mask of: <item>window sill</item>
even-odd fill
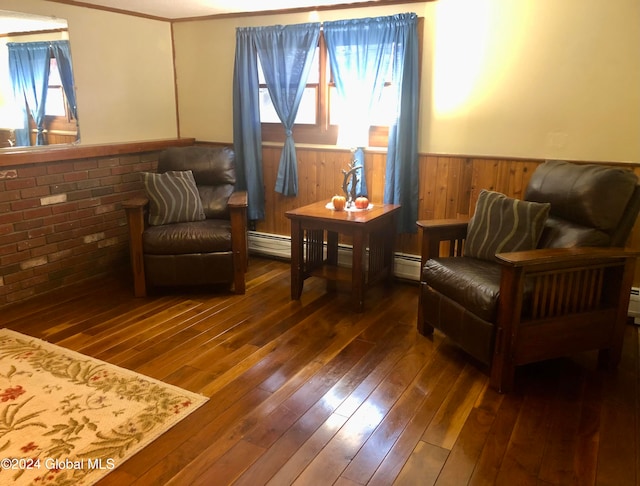
[[[317,144],[295,143],[296,149],[308,149],[330,151],[338,151],[340,152],[351,151],[352,148],[329,145]],[[387,147],[364,147],[364,152],[377,153],[387,153]],[[266,141],[262,142],[262,146],[267,147],[283,147],[284,144],[279,142],[270,142]]]

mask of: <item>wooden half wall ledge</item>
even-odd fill
[[[119,143],[88,145],[57,145],[37,147],[21,147],[0,150],[0,167],[25,165],[58,161],[133,154],[162,150],[169,147],[195,145],[195,138],[177,138],[173,139],[167,139]]]

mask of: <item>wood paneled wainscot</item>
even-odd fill
[[[480,189],[494,190],[516,198],[522,198],[532,172],[543,160],[428,155],[422,154],[419,160],[419,210],[418,219],[467,218],[472,215]],[[299,192],[297,197],[286,197],[273,191],[282,147],[274,146],[263,146],[263,161],[266,203],[266,220],[257,223],[256,231],[279,235],[290,235],[289,221],[285,217],[286,211],[322,200],[329,201],[334,194],[341,193],[342,177],[341,169],[346,168],[351,159],[350,151],[344,150],[297,147]],[[386,153],[382,151],[365,151],[366,180],[370,199],[373,203],[382,202],[384,189]],[[400,234],[396,243],[396,252],[419,256],[420,247],[417,234]],[[640,249],[640,225],[636,222],[629,244],[632,249]],[[640,178],[640,164],[620,164],[614,164],[633,170]],[[640,263],[634,281],[634,286],[640,284]]]

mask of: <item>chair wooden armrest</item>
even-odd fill
[[[508,391],[512,385],[515,366],[592,349],[600,349],[599,363],[610,368],[615,367],[620,359],[636,258],[640,253],[619,248],[579,248],[545,249],[498,254],[497,258],[502,267],[494,356],[491,368],[491,384],[500,391]],[[525,279],[531,291],[530,301],[524,302]]]
[[[229,198],[228,203],[229,208],[241,207],[248,207],[248,196],[246,191],[238,191],[233,193]]]
[[[636,257],[640,255],[640,251],[633,251],[622,248],[598,247],[574,247],[572,248],[560,248],[538,249],[525,251],[502,253],[497,254],[496,257],[502,264],[517,267],[530,267],[546,265],[556,266],[565,264],[574,265],[579,264],[584,261],[592,261],[595,259],[610,259]]]
[[[142,235],[145,229],[146,221],[145,215],[148,202],[148,199],[144,197],[137,197],[123,202],[123,208],[125,209],[129,232],[129,241],[130,257],[134,281],[134,295],[138,297],[146,296],[146,283],[145,279],[142,240]]]
[[[466,237],[468,224],[468,220],[456,219],[442,219],[438,220],[426,220],[416,221],[420,231],[422,240],[421,249],[421,269],[428,259],[440,256],[441,251],[441,243],[445,242],[449,243],[449,247],[448,252],[450,256],[458,255],[462,255],[463,242]]]
[[[466,230],[468,223],[468,219],[438,219],[434,220],[420,220],[415,223],[424,230],[427,230],[431,232],[436,231],[454,231],[462,229]]]
[[[230,210],[232,251],[234,260],[234,291],[238,294],[245,294],[245,274],[248,268],[248,247],[247,234],[248,226],[247,215],[248,197],[246,191],[233,192],[228,201],[228,206]]]
[[[147,205],[149,201],[148,198],[144,197],[136,197],[125,201],[122,204],[124,209],[132,209],[143,208]]]

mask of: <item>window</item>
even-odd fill
[[[315,51],[313,63],[307,84],[298,111],[295,121],[296,125],[316,125],[318,118],[318,109],[320,69],[319,68],[319,46]],[[259,94],[261,119],[262,123],[281,125],[280,119],[277,114],[270,96],[268,90],[260,61],[258,57]]]
[[[45,116],[67,116],[66,103],[59,71],[58,72],[57,61],[53,56],[50,60],[50,71],[48,85],[47,97],[45,107]]]
[[[50,71],[47,96],[45,108],[45,113],[44,126],[47,131],[47,144],[72,143],[78,140],[78,134],[77,121],[69,107],[68,101],[63,88],[56,58],[52,56],[50,60]]]
[[[10,86],[15,94],[18,105],[24,100],[24,108],[16,105],[15,110],[21,113],[22,119],[28,119],[24,115],[26,110],[29,122],[24,128],[16,130],[16,146],[43,145],[58,143],[73,143],[78,141],[77,116],[69,42],[65,40],[52,40],[50,41],[20,42],[10,42],[6,44],[8,49]]]
[[[329,122],[328,93],[330,83],[329,66],[324,39],[321,33],[312,68],[298,112],[294,129],[294,136],[296,143],[304,143],[330,145],[335,145],[337,140],[337,126],[331,126]],[[260,111],[262,130],[262,141],[284,142],[285,136],[282,124],[276,114],[270,97],[268,93],[260,65],[259,64],[260,102]]]
[[[371,115],[370,93],[380,97],[385,84],[387,62],[393,58],[393,75],[402,81],[402,86],[390,84],[398,99],[397,123],[389,126],[385,144],[390,146],[386,156],[384,201],[402,205],[399,226],[403,231],[414,232],[417,215],[418,187],[418,116],[421,28],[417,13],[405,13],[392,16],[327,22],[265,27],[240,27],[236,29],[236,52],[234,68],[233,110],[234,116],[234,144],[237,164],[241,169],[241,187],[246,188],[249,195],[249,219],[264,219],[265,190],[261,163],[262,142],[280,139],[285,141],[273,190],[285,196],[296,196],[298,192],[297,161],[295,143],[307,142],[328,145],[337,143],[337,127],[330,121],[331,79],[327,71],[327,51],[331,56],[331,64],[336,67],[335,79],[342,103],[354,106],[346,112],[352,118],[343,122],[352,129],[353,140],[340,145],[345,148],[379,145],[370,134],[370,121],[357,117],[364,109]],[[276,102],[287,113],[286,133],[280,124],[265,122],[259,119],[259,82],[256,65],[258,56],[269,62],[267,74],[276,82],[301,83],[300,68],[307,75],[318,43],[318,86],[282,85],[268,86],[277,97]],[[293,113],[289,110],[291,93],[301,96],[305,86],[316,91],[315,124],[293,124]],[[383,50],[374,56],[366,55],[376,46]],[[269,72],[272,67],[281,71]]]
[[[296,119],[293,132],[296,143],[303,143],[327,145],[337,145],[338,129],[337,123],[339,105],[330,101],[337,99],[335,86],[332,80],[327,52],[323,34],[321,33],[312,68]],[[396,89],[391,78],[391,66],[380,100],[373,115],[373,123],[369,131],[369,146],[386,147],[388,140],[388,129],[395,121],[397,110],[395,93]],[[276,142],[284,142],[285,138],[284,130],[271,101],[259,61],[258,59],[260,110],[260,115],[263,141]],[[418,31],[421,38],[423,26],[423,19],[418,20]]]
[[[332,99],[337,99],[335,86],[332,80],[324,37],[321,33],[312,68],[299,109],[294,128],[294,136],[296,143],[303,143],[329,145],[336,145],[338,137],[338,126],[334,123],[337,118],[338,104],[331,104]],[[284,130],[271,101],[259,61],[258,60],[259,82],[260,112],[263,141],[283,142],[285,138]],[[386,146],[388,135],[388,127],[392,119],[388,114],[397,112],[393,96],[392,81],[390,78],[385,85],[385,89],[374,118],[377,125],[370,127],[369,146]]]
[[[56,58],[52,55],[50,59],[50,69],[48,81],[48,88],[45,106],[45,114],[43,123],[43,127],[45,135],[46,144],[74,143],[77,139],[77,124],[75,119],[69,108],[66,96],[64,92]],[[35,135],[37,130],[36,124],[29,109],[29,124],[31,132],[30,136],[32,145],[36,143]]]

